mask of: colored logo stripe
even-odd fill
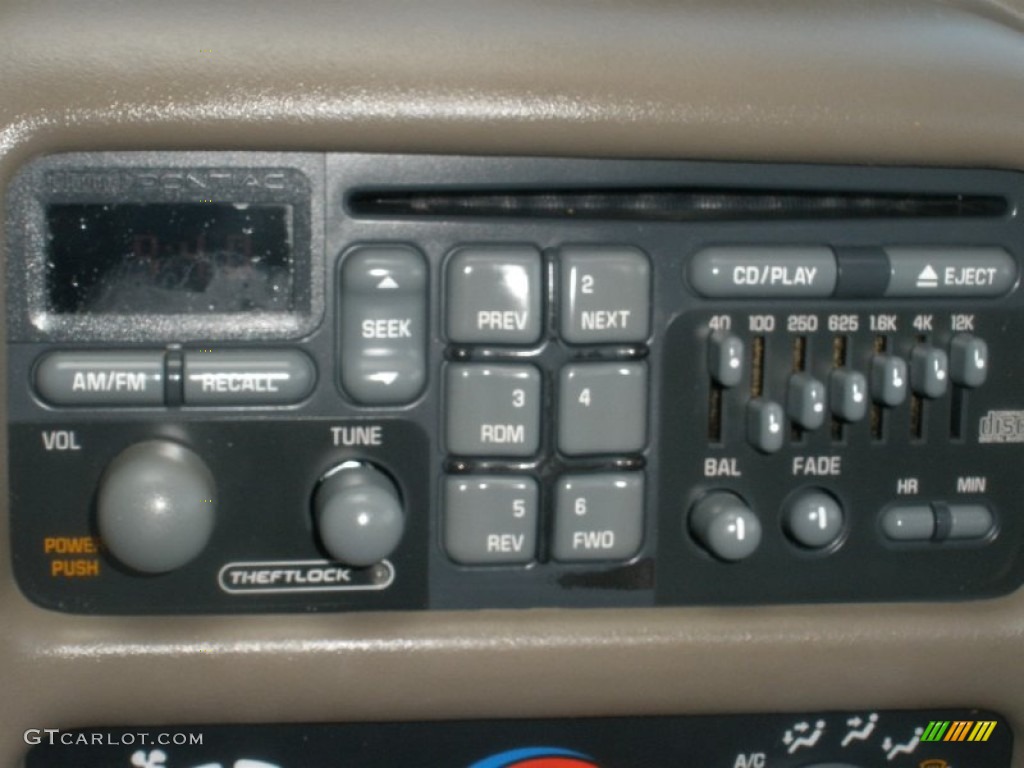
[[[970,741],[983,742],[988,740],[995,728],[997,721],[930,721],[919,739],[923,742],[934,742],[938,741],[955,742]]]
[[[994,730],[997,721],[979,721],[968,738],[969,741],[973,741],[984,742],[988,740]]]
[[[949,721],[931,721],[919,739],[923,742],[927,742],[940,741],[950,725]]]
[[[973,721],[954,721],[944,741],[963,741],[966,737],[973,725]]]
[[[532,747],[504,752],[484,759],[473,764],[469,768],[599,768],[581,753],[559,748]]]

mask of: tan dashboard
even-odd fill
[[[1024,10],[997,2],[738,2],[471,0],[324,2],[318,0],[130,3],[113,0],[4,0],[0,5],[0,188],[5,189],[26,161],[54,153],[151,150],[385,153],[573,158],[633,158],[1021,170],[1024,165]],[[1024,595],[965,601],[706,607],[663,607],[175,616],[85,616],[43,609],[26,599],[14,580],[8,523],[7,439],[2,446],[4,524],[0,530],[0,762],[13,767],[24,758],[26,729],[213,723],[329,722],[750,713],[973,707],[1000,713],[1018,731],[1024,724]],[[0,401],[5,433],[9,392]],[[1012,764],[1024,766],[1019,746]]]

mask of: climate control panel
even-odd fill
[[[1009,767],[1015,735],[1001,716],[982,710],[949,710],[865,711],[754,715],[569,718],[538,720],[489,720],[436,722],[190,726],[159,729],[128,728],[28,731],[27,768],[88,768],[120,764],[158,768],[288,768],[359,764],[390,768],[413,764],[431,768],[602,768],[702,766],[708,768],[952,768],[959,766]]]
[[[1024,229],[1017,216],[1024,186],[1017,173],[694,163],[242,153],[97,153],[47,157],[26,165],[7,195],[9,486],[15,573],[26,595],[50,609],[99,613],[295,611],[965,599],[1006,593],[1024,582],[1024,523],[1014,514],[1023,446],[1024,300],[1018,289]]]

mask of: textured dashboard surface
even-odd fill
[[[360,3],[296,2],[145,3],[81,0],[38,0],[0,4],[0,185],[29,157],[53,151],[145,148],[380,151],[806,161],[1024,168],[1024,40],[1020,13],[1008,5],[913,2],[567,2],[561,3],[454,0]],[[444,718],[462,716],[623,714],[971,705],[991,708],[1024,725],[1024,672],[1018,661],[1024,633],[1024,595],[980,603],[559,612],[172,618],[87,618],[49,613],[26,602],[11,578],[5,512],[0,534],[0,722],[0,763],[14,766],[22,754],[24,729],[178,722]]]

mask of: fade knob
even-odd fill
[[[314,495],[314,514],[318,533],[323,546],[332,557],[342,563],[355,567],[366,567],[381,561],[393,552],[401,539],[404,529],[404,514],[397,488],[390,478],[372,465],[359,462],[346,462],[333,469],[322,478]]]
[[[214,477],[206,465],[194,452],[179,444],[165,440],[153,440],[132,445],[114,458],[102,476],[97,501],[97,513],[99,533],[107,549],[117,560],[138,571],[153,574],[164,573],[182,567],[200,554],[207,545],[214,527],[216,496]]]

